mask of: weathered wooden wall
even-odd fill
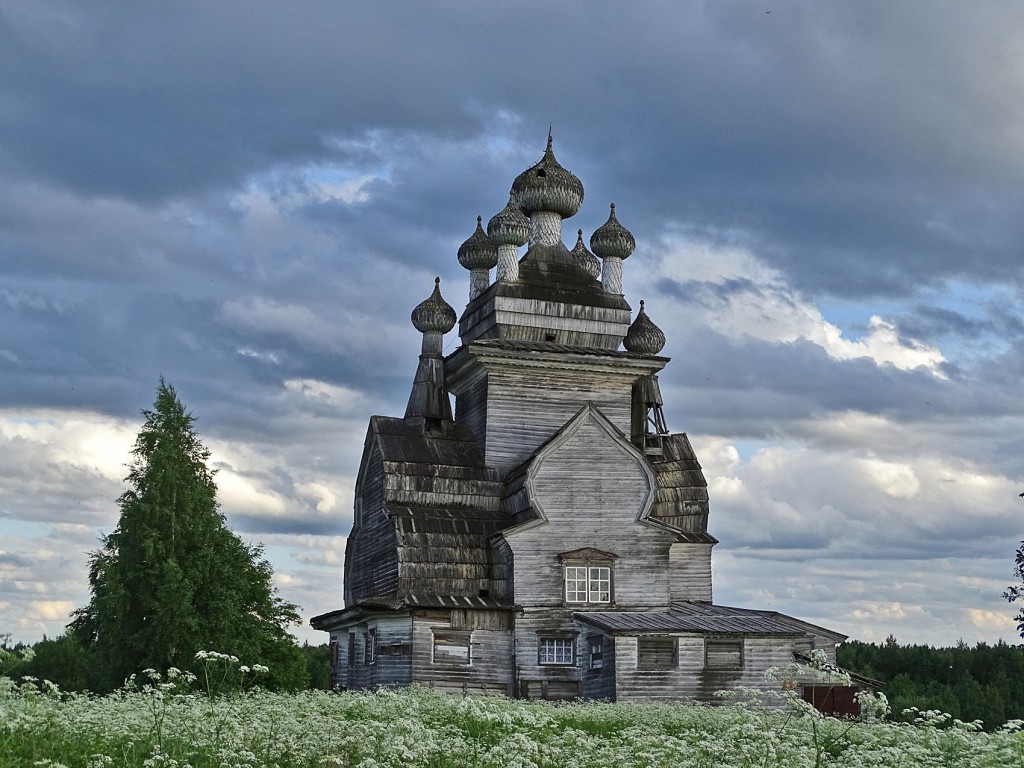
[[[712,543],[691,543],[677,542],[670,545],[668,562],[670,583],[670,600],[678,600],[712,602],[712,574],[711,565]]]
[[[780,683],[766,680],[764,674],[770,667],[784,667],[793,662],[793,637],[743,637],[743,668],[736,670],[707,669],[705,665],[705,639],[698,635],[672,634],[678,644],[678,664],[674,669],[660,670],[638,670],[638,645],[636,636],[617,635],[615,639],[615,668],[617,701],[643,699],[690,699],[710,703],[722,703],[714,692],[743,686],[763,690],[779,690]]]
[[[417,611],[413,618],[413,665],[412,682],[453,692],[512,695],[512,646],[511,617],[507,612],[479,611]],[[471,631],[471,650],[469,664],[434,660],[434,630],[465,629]]]

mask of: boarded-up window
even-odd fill
[[[434,663],[462,664],[467,665],[471,663],[471,631],[464,631],[445,629],[435,629],[433,633],[433,659]]]
[[[348,636],[348,666],[352,668],[355,664],[356,654],[356,635],[354,632],[350,632]]]
[[[705,643],[705,666],[709,669],[741,669],[743,665],[743,647],[742,640],[720,639],[708,639]]]
[[[575,642],[570,638],[561,638],[541,637],[539,643],[538,662],[542,665],[572,665],[576,662],[574,656]]]
[[[340,655],[339,643],[336,637],[332,636],[329,645],[329,653],[330,667],[333,673],[339,665]]]
[[[640,636],[638,640],[638,669],[645,670],[671,669],[676,667],[678,662],[677,655],[678,644],[676,638],[655,636]]]

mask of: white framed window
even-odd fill
[[[575,640],[570,638],[542,637],[539,639],[538,662],[542,665],[575,665]]]
[[[565,567],[565,601],[571,603],[610,603],[612,591],[611,574],[611,568],[606,566],[584,566],[570,565]]]

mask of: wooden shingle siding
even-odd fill
[[[378,453],[371,448],[364,456],[364,471],[361,477],[359,507],[359,520],[347,544],[346,557],[353,561],[347,566],[348,578],[347,589],[355,599],[393,593],[398,585],[398,562],[397,539],[394,529],[382,506],[383,496],[383,464]]]

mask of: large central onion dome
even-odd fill
[[[415,307],[411,314],[412,323],[418,331],[425,334],[431,332],[444,334],[451,330],[455,325],[457,318],[455,310],[442,298],[439,287],[440,280],[438,276],[435,280],[435,286],[432,295]]]
[[[514,181],[511,189],[513,198],[522,210],[527,214],[537,211],[557,212],[563,219],[575,215],[581,206],[584,195],[583,185],[577,177],[558,163],[552,151],[552,138],[549,133],[547,146],[543,156],[539,162],[519,175]]]

